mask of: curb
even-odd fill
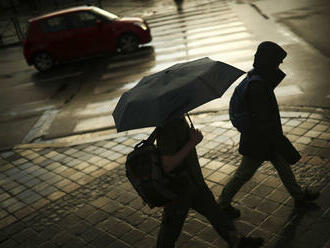
[[[0,149],[0,153],[6,151],[13,149],[36,149],[49,148],[68,147],[83,144],[91,143],[99,141],[112,139],[130,135],[142,133],[151,131],[152,127],[138,129],[117,133],[115,130],[115,126],[111,126],[103,128],[92,130],[73,133],[69,135],[65,135],[56,137],[51,139],[44,139],[45,142],[21,144],[6,148]],[[321,120],[330,121],[330,110],[328,109],[305,107],[300,107],[284,106],[280,108],[280,113],[282,118],[309,118],[317,120]],[[229,121],[228,109],[222,109],[218,111],[206,111],[194,112],[190,113],[191,116],[205,114],[214,114],[216,113],[220,116],[224,116],[223,120]],[[72,141],[60,141],[66,139],[75,138],[75,136],[82,137],[82,140]],[[83,135],[89,135],[94,133],[98,137],[90,137],[84,138]]]

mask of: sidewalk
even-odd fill
[[[161,209],[147,209],[125,178],[124,164],[126,156],[140,139],[146,138],[151,128],[110,135],[106,140],[78,144],[62,143],[21,145],[12,150],[0,153],[0,248],[15,247],[44,247],[90,247],[114,248],[129,247],[154,247],[160,223]],[[258,171],[254,177],[237,195],[235,202],[242,211],[242,216],[236,223],[239,230],[246,235],[263,236],[267,242],[264,247],[323,248],[330,237],[330,156],[329,152],[330,128],[329,114],[311,113],[307,109],[296,111],[286,109],[281,112],[285,133],[302,154],[302,160],[292,167],[299,182],[305,186],[312,186],[322,191],[321,195],[317,203],[321,209],[304,214],[293,213],[293,203],[271,165],[267,163]],[[204,176],[215,196],[219,195],[223,186],[238,166],[241,156],[236,152],[240,134],[232,128],[226,112],[196,114],[192,116],[195,126],[201,129],[204,135],[204,140],[197,148]],[[202,248],[207,247],[228,247],[217,235],[205,218],[191,210],[178,243],[178,247]]]

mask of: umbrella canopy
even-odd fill
[[[116,106],[113,115],[116,127],[118,132],[134,129],[161,125],[163,122],[173,117],[182,115],[199,106],[214,99],[222,96],[223,94],[235,80],[245,73],[245,72],[230,65],[207,58],[203,58],[193,61],[176,64],[166,69],[151,75],[145,77],[134,87],[123,94]]]

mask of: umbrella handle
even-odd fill
[[[186,113],[187,116],[190,122],[191,126],[191,128],[195,129],[193,124],[188,113]]]

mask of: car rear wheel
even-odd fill
[[[36,55],[34,58],[33,63],[37,70],[38,70],[41,72],[50,70],[54,65],[55,63],[54,58],[49,54],[45,52],[41,52],[37,54]]]
[[[133,52],[133,51],[137,50],[139,45],[138,38],[133,34],[126,34],[122,36],[121,36],[119,40],[118,47],[120,52],[127,53]]]

